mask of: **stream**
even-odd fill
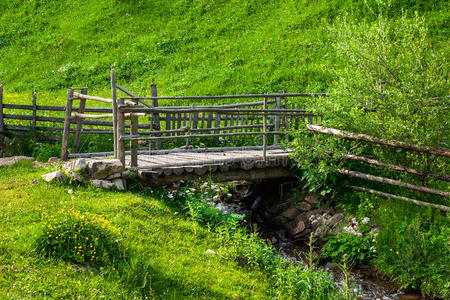
[[[385,279],[379,278],[374,270],[372,270],[368,267],[361,266],[353,267],[350,273],[350,280],[353,284],[354,292],[360,295],[359,299],[364,300],[374,299],[381,300],[426,300],[420,294],[412,292],[400,291],[394,283]],[[298,262],[299,253],[305,253],[308,249],[306,243],[300,246],[294,243],[285,237],[283,240],[273,245],[278,252],[289,262]],[[237,201],[232,203],[224,202],[216,202],[212,201],[208,203],[224,213],[232,212],[245,215],[247,219],[253,212]],[[325,263],[318,266],[331,275],[337,286],[342,286],[342,273],[337,266],[331,263]],[[260,232],[260,237],[271,236],[265,231],[262,225],[259,229],[263,228]]]

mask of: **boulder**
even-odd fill
[[[50,157],[47,162],[51,164],[60,162],[60,158],[56,157]]]
[[[113,182],[105,180],[94,179],[92,180],[91,181],[92,185],[95,185],[93,186],[103,188],[107,189],[111,189],[115,186]]]
[[[310,204],[314,206],[316,206],[317,200],[317,198],[314,194],[310,193],[308,194],[306,194],[303,199]]]
[[[21,156],[14,156],[10,157],[0,158],[0,166],[9,166],[14,164],[20,161],[31,161],[35,159],[31,157]]]
[[[124,180],[120,178],[113,180],[113,183],[116,188],[116,189],[120,190],[124,190],[126,189],[125,186]]]
[[[289,220],[293,220],[301,213],[294,207],[292,207],[282,213],[283,214],[279,215]]]
[[[64,169],[69,173],[73,171],[84,177],[91,179],[105,179],[111,176],[116,176],[123,171],[123,167],[120,161],[116,159],[92,159],[80,158],[67,163],[64,165]]]
[[[304,212],[311,210],[312,208],[311,204],[307,202],[299,202],[298,204],[297,202],[296,208],[301,211]]]
[[[54,172],[42,175],[41,177],[47,182],[57,182],[61,183],[65,182],[67,178],[63,172],[61,171],[56,171]]]

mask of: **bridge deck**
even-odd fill
[[[181,152],[138,156],[138,169],[139,177],[151,185],[157,185],[164,184],[180,180],[194,180],[200,177],[210,177],[214,180],[219,181],[223,181],[243,179],[256,179],[285,177],[289,176],[289,150],[281,149],[272,149],[267,151],[266,160],[264,160],[262,151],[258,150],[235,150],[219,152]],[[127,157],[126,165],[129,165],[129,157]]]

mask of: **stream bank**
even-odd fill
[[[321,248],[326,242],[327,237],[338,234],[343,230],[348,233],[362,235],[359,231],[356,220],[349,221],[345,219],[342,213],[338,212],[332,207],[327,206],[320,202],[314,195],[306,193],[295,193],[296,181],[271,180],[254,183],[234,183],[236,193],[225,199],[217,198],[209,203],[223,212],[233,212],[245,215],[247,224],[256,224],[258,235],[270,244],[289,261],[295,263],[304,259],[305,255],[309,250],[308,241],[311,234],[314,238],[314,245],[316,257],[321,257]],[[400,290],[396,284],[384,277],[371,267],[367,265],[355,265],[350,272],[350,279],[353,283],[354,292],[361,294],[360,299],[365,300],[373,299],[388,300],[419,300],[426,299],[416,292],[404,291]],[[338,286],[342,285],[343,275],[338,266],[326,260],[320,259],[318,266],[329,273]]]

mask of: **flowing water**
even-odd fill
[[[353,291],[359,294],[361,300],[370,300],[374,299],[381,300],[426,300],[420,294],[407,292],[403,291],[399,291],[395,284],[388,280],[380,279],[374,271],[368,268],[360,267],[351,269],[350,280],[353,284]],[[287,261],[295,263],[298,262],[298,254],[307,251],[307,245],[300,246],[296,245],[287,239],[286,239],[275,247],[280,252]],[[251,211],[246,209],[243,205],[236,203],[215,202],[211,201],[210,204],[215,206],[216,208],[225,213],[233,212],[247,216],[251,214]],[[330,263],[319,266],[331,276],[338,286],[343,286],[342,273],[337,266]],[[264,231],[260,234],[264,237]]]

